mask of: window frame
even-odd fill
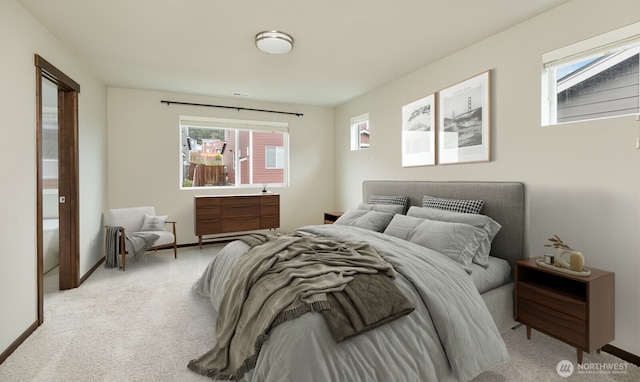
[[[616,115],[602,117],[586,118],[563,122],[558,122],[557,104],[558,98],[556,70],[561,67],[605,53],[625,48],[640,46],[640,21],[632,24],[553,50],[542,55],[541,96],[541,126],[548,126],[587,121],[605,118],[613,118],[636,114],[640,113],[640,102],[637,111],[632,113],[623,113]],[[639,81],[638,97],[640,101],[640,80]]]
[[[249,172],[251,183],[244,183],[236,180],[235,184],[196,186],[186,186],[182,183],[187,179],[184,173],[189,162],[188,155],[197,143],[185,133],[185,128],[204,128],[232,130],[236,137],[235,142],[235,147],[227,147],[225,142],[226,150],[232,150],[236,152],[255,152],[255,146],[252,150],[254,132],[266,132],[282,134],[283,144],[283,158],[283,179],[283,183],[268,183],[272,187],[288,187],[290,183],[289,134],[289,123],[283,122],[231,119],[193,116],[179,116],[179,190],[217,189],[226,188],[250,188],[263,187],[265,182],[254,180],[254,163],[257,158],[251,158]],[[242,162],[246,162],[248,158],[235,155],[227,166],[236,170],[240,167]],[[238,138],[242,131],[249,131],[249,143],[241,142]],[[266,167],[266,153],[265,156],[265,169],[272,169]]]

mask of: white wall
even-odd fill
[[[346,209],[361,201],[361,183],[363,179],[521,181],[525,183],[529,209],[527,230],[530,256],[540,256],[545,252],[546,239],[555,233],[585,255],[587,265],[616,272],[616,338],[613,345],[635,354],[640,354],[640,276],[640,151],[635,149],[636,127],[635,117],[625,117],[542,128],[540,122],[541,55],[546,52],[637,21],[640,5],[637,0],[613,0],[608,2],[575,0],[454,54],[336,108],[335,139],[336,163],[346,164],[336,169],[337,208]],[[401,106],[489,69],[492,70],[491,126],[492,162],[409,168],[401,168]],[[369,111],[372,135],[370,149],[356,152],[349,151],[349,118]]]
[[[335,203],[334,194],[333,109],[294,105],[272,104],[235,99],[229,99],[118,88],[108,88],[108,108],[109,208],[115,208],[146,205],[154,205],[158,214],[167,214],[177,222],[178,244],[185,244],[198,242],[194,232],[193,199],[194,195],[206,195],[259,192],[261,188],[180,190],[180,144],[179,119],[181,115],[285,122],[289,123],[290,137],[290,187],[278,188],[269,186],[269,190],[281,194],[281,227],[287,229],[309,224],[320,224],[323,220],[323,212],[332,209]],[[160,101],[165,100],[195,103],[225,105],[303,113],[301,117],[287,115],[192,106],[176,105],[167,106]]]
[[[81,276],[102,257],[102,247],[97,240],[101,234],[101,216],[106,203],[106,88],[73,54],[66,49],[19,5],[14,0],[0,1],[0,102],[2,113],[0,148],[0,174],[5,184],[1,203],[4,222],[0,231],[0,332],[0,352],[4,351],[37,320],[36,229],[36,152],[35,135],[36,81],[34,61],[34,53],[40,55],[81,85],[79,100],[80,192],[80,264]]]

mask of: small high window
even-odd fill
[[[620,116],[640,113],[640,22],[548,53],[543,55],[544,68],[542,82],[543,93],[542,110],[542,125],[548,125]]]
[[[368,113],[358,116],[351,119],[351,150],[356,150],[365,149],[370,147],[370,140],[369,117]]]

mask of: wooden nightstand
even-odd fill
[[[614,273],[588,267],[591,271],[591,275],[585,277],[572,275],[539,266],[534,259],[526,259],[515,262],[515,319],[526,326],[527,338],[531,339],[531,327],[550,336],[576,347],[578,363],[582,363],[583,351],[590,352],[595,350],[599,353],[601,348],[614,339]]]
[[[325,212],[324,215],[324,224],[332,224],[344,213],[343,212],[336,212]]]

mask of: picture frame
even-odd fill
[[[438,93],[438,163],[443,164],[490,161],[490,71],[486,71],[442,90]]]
[[[435,127],[436,116],[435,93],[410,103],[402,107],[402,166],[405,167],[435,165],[435,152],[436,144]]]

